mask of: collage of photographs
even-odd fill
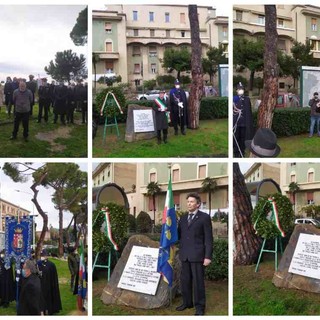
[[[163,2],[155,4],[141,0],[118,3],[113,0],[43,1],[2,0],[0,7],[0,176],[0,316],[82,316],[86,318],[122,316],[215,316],[230,320],[246,316],[288,319],[320,315],[320,4],[298,4],[239,2],[228,0],[225,4],[203,0],[191,4]]]

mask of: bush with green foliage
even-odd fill
[[[255,230],[260,237],[268,239],[272,239],[281,235],[279,230],[275,223],[274,219],[270,220],[269,213],[272,212],[272,205],[270,201],[268,201],[269,196],[260,199],[255,208],[252,215],[252,222],[255,226]],[[285,234],[289,233],[293,230],[294,226],[294,212],[290,201],[287,196],[277,193],[270,196],[274,199],[278,212],[279,221],[281,228]]]
[[[156,86],[157,84],[155,79],[151,79],[153,80],[147,80],[143,81],[143,85],[145,89],[146,88],[148,90],[153,90]]]
[[[127,214],[128,224],[129,232],[136,232],[136,220],[134,216],[130,214]]]
[[[182,75],[179,80],[181,84],[186,85],[191,83],[191,79],[190,76],[186,75]]]
[[[199,119],[202,120],[209,120],[214,119],[227,118],[228,116],[228,98],[226,97],[206,97],[201,99]]]
[[[112,244],[108,238],[106,233],[101,231],[101,227],[105,221],[105,217],[104,213],[99,210],[104,207],[108,207],[110,211],[110,222],[111,226],[112,236],[119,248],[123,248],[126,244],[128,225],[127,215],[126,211],[124,207],[111,202],[106,204],[101,204],[93,213],[93,222],[92,243],[94,252],[109,252],[112,248]]]
[[[160,87],[164,87],[165,85],[169,85],[169,87],[173,87],[175,79],[177,79],[174,76],[170,75],[160,75],[156,77],[156,80],[158,84]]]
[[[141,211],[137,217],[136,222],[136,228],[138,233],[147,233],[151,232],[152,228],[152,221],[148,213]]]
[[[272,125],[272,129],[277,136],[278,137],[282,137],[303,134],[309,132],[310,122],[310,107],[305,107],[303,108],[278,108],[274,110],[274,113]],[[255,127],[257,127],[257,117],[258,113],[257,111],[253,113]]]
[[[205,275],[206,279],[210,280],[214,280],[227,279],[228,277],[228,241],[223,239],[214,239],[213,246],[213,250],[212,261],[210,265],[206,267],[205,271]]]

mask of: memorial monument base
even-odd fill
[[[141,140],[145,140],[152,139],[156,137],[156,132],[153,126],[153,131],[145,132],[135,132],[134,121],[134,110],[153,110],[149,107],[145,107],[140,105],[131,104],[127,106],[129,107],[128,108],[126,126],[125,141],[128,142],[132,142]],[[155,116],[154,112],[152,112],[153,124],[155,124]]]
[[[311,225],[305,225],[301,224],[296,226],[284,253],[279,265],[278,270],[274,275],[272,282],[276,287],[289,288],[301,290],[316,293],[320,293],[320,279],[318,279],[289,272],[290,265],[293,258],[300,234],[316,235],[319,237],[319,241],[317,245],[318,249],[320,246],[320,230],[315,227]],[[320,267],[318,271],[320,274]],[[308,274],[306,270],[306,275]],[[319,261],[318,264],[319,267]]]
[[[168,285],[161,278],[155,295],[151,295],[143,293],[131,291],[119,288],[118,287],[119,281],[127,262],[133,246],[157,248],[159,247],[159,242],[154,241],[146,236],[140,235],[135,235],[130,238],[122,253],[121,257],[118,261],[116,266],[112,273],[110,280],[102,293],[101,299],[104,304],[111,304],[131,306],[132,307],[142,309],[155,309],[168,306],[170,303],[170,293]],[[177,254],[175,257],[174,278],[174,282],[172,288],[172,298],[174,298],[179,287],[179,282],[181,267],[181,265]]]

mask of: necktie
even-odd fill
[[[191,212],[188,216],[188,226],[191,224],[194,214],[192,213]]]

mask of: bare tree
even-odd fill
[[[198,16],[197,5],[189,5],[189,17],[191,33],[191,46],[192,50],[191,54],[191,73],[192,75],[191,88],[188,107],[189,121],[189,127],[192,129],[197,129],[199,126],[199,118],[200,104],[203,93],[203,82],[202,63],[201,59],[202,51],[199,28],[199,23]]]
[[[277,14],[275,5],[265,5],[265,40],[264,63],[264,76],[263,95],[260,107],[259,106],[258,123],[258,127],[263,128],[272,128],[273,113],[276,103],[278,95],[278,74],[277,51],[278,34],[277,33]]]
[[[251,219],[252,209],[253,211],[249,193],[246,187],[244,177],[242,174],[238,163],[233,163],[233,195],[234,217],[234,223],[233,230],[235,247],[233,259],[235,265],[249,265],[255,263],[257,259],[259,251],[261,240],[255,233]]]

